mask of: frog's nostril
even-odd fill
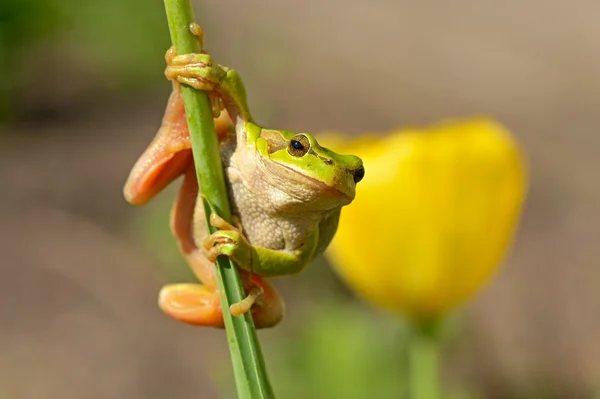
[[[362,180],[365,174],[365,171],[364,166],[361,165],[360,167],[353,172],[354,180],[355,183],[357,183]]]

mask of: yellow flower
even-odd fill
[[[479,118],[466,121],[447,122],[425,130],[408,129],[394,132],[385,138],[365,137],[344,146],[337,143],[335,148],[360,156],[364,161],[366,172],[364,180],[358,185],[356,199],[350,206],[344,208],[337,233],[328,251],[328,256],[343,279],[361,295],[377,305],[402,312],[417,320],[439,317],[472,295],[487,281],[498,266],[512,239],[525,195],[526,181],[524,162],[520,149],[508,131],[489,119]]]

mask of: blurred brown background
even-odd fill
[[[512,129],[530,158],[531,185],[524,218],[511,255],[495,280],[461,313],[461,326],[447,344],[444,376],[449,398],[596,398],[600,393],[600,187],[596,174],[600,169],[600,41],[600,2],[578,0],[436,1],[253,1],[196,1],[196,15],[206,32],[206,46],[220,63],[236,68],[244,78],[255,118],[265,125],[303,131],[340,130],[355,134],[409,125],[426,125],[443,118],[488,114]],[[228,353],[222,331],[189,327],[170,320],[156,308],[156,294],[161,284],[190,278],[167,231],[167,216],[172,190],[147,207],[135,210],[123,201],[120,190],[131,166],[157,130],[170,87],[163,77],[163,54],[170,43],[162,3],[138,0],[95,2],[35,0],[2,0],[0,12],[0,255],[0,398],[204,398],[233,397]],[[388,371],[365,374],[363,356],[378,356],[390,350],[376,346],[384,333],[393,347],[395,324],[352,297],[322,263],[299,276],[275,281],[290,304],[282,326],[260,333],[276,390],[282,398],[295,397],[398,397],[393,360],[376,358],[369,367]],[[323,372],[296,351],[328,340],[329,334],[343,334],[350,348],[372,341],[372,345],[354,358],[345,348],[326,347],[328,370]],[[350,386],[347,392],[306,390],[321,373]],[[345,357],[347,370],[337,371],[335,360]],[[369,384],[388,387],[374,395]]]

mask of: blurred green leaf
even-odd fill
[[[36,0],[5,0],[0,3],[0,55],[4,56],[10,56],[12,52],[31,40],[51,31],[58,26],[59,22],[58,12],[52,1]]]
[[[405,380],[402,362],[402,347],[398,336],[402,326],[395,322],[375,317],[359,305],[337,302],[323,303],[312,309],[311,317],[303,327],[270,342],[266,342],[265,350],[272,361],[271,372],[277,394],[282,397],[291,399],[312,397],[317,398],[332,398],[361,399],[369,397],[378,398],[399,398],[404,391]]]
[[[118,0],[88,1],[65,0],[60,2],[60,11],[65,20],[64,30],[68,35],[68,43],[96,74],[118,88],[145,83],[158,76],[162,77],[162,68],[164,64],[164,54],[169,45],[169,35],[161,2],[150,2],[143,0],[122,1]]]
[[[0,5],[0,82],[0,121],[9,116],[15,103],[12,99],[15,91],[25,87],[35,87],[40,69],[23,67],[26,60],[25,55],[32,51],[36,53],[61,49],[61,57],[65,57],[64,68],[80,68],[84,70],[84,77],[90,80],[90,86],[110,90],[119,91],[142,88],[163,80],[164,54],[170,43],[161,2],[148,2],[144,0],[133,0],[125,1],[115,0],[93,1],[59,0],[1,0]]]
[[[57,28],[60,24],[59,12],[51,0],[1,0],[0,6],[0,121],[7,117],[10,112],[11,103],[8,101],[10,92],[16,87],[22,78],[19,73],[20,69],[17,61],[18,55],[39,38]]]

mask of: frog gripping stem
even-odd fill
[[[202,200],[208,222],[211,208],[216,208],[226,221],[231,216],[213,117],[213,108],[206,94],[189,87],[181,87],[189,130],[197,178],[203,193],[207,198]],[[274,398],[274,394],[267,375],[265,364],[252,319],[248,313],[238,317],[232,317],[230,312],[222,312],[231,355],[238,397],[243,399],[266,398]],[[203,50],[201,44],[204,35],[195,36],[189,29],[194,21],[193,11],[189,0],[164,0],[170,34],[176,54],[197,53]],[[229,308],[231,303],[240,302],[245,296],[243,287],[235,266],[229,260],[220,258],[215,266],[220,299],[222,308]]]

